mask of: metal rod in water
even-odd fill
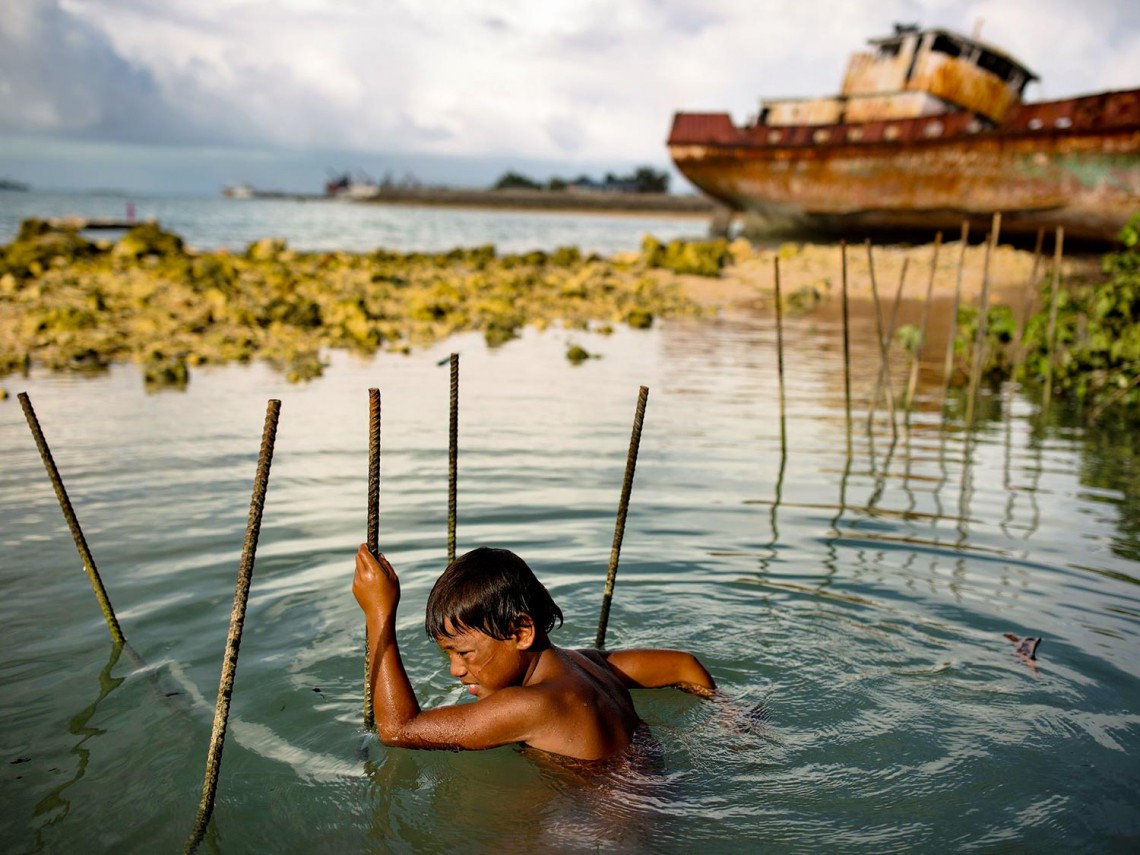
[[[448,509],[448,563],[454,562],[456,547],[457,466],[458,454],[457,438],[458,434],[458,398],[459,354],[453,352],[450,356],[450,411],[449,434],[449,464],[448,468],[449,478]]]
[[[960,306],[962,282],[964,271],[966,251],[968,246],[969,226],[968,221],[963,221],[961,228],[961,245],[957,273],[954,301],[950,319],[950,324],[944,363],[942,399],[944,406],[953,370],[953,364],[957,330],[957,318]]]
[[[268,405],[252,494],[250,509],[222,666],[212,732],[208,750],[202,795],[195,823],[185,848],[186,853],[192,853],[201,842],[212,814],[217,788],[230,704],[257,544],[266,494],[281,402],[271,398]]]
[[[1056,230],[1054,263],[1053,268],[1051,301],[1047,332],[1047,357],[1042,409],[1042,413],[1047,413],[1051,401],[1053,377],[1052,378],[1055,352],[1056,317],[1057,317],[1061,267],[1063,255],[1064,228],[1059,225]]]
[[[622,543],[641,435],[644,416],[649,391],[647,386],[641,386],[636,407],[616,521],[613,541],[595,645],[599,650],[604,647],[606,633]]]
[[[369,550],[375,557],[379,552],[379,510],[381,435],[381,395],[378,388],[369,388],[369,433],[368,468],[367,536],[366,541]],[[374,726],[374,714],[371,684],[371,671],[370,648],[366,627],[365,631],[364,682],[364,722],[366,730],[372,730]]]
[[[874,300],[877,332],[880,346],[881,360],[880,370],[868,414],[868,430],[873,421],[874,413],[881,389],[885,387],[886,397],[892,432],[892,436],[897,438],[897,427],[895,419],[895,404],[889,364],[889,353],[895,319],[902,292],[909,259],[904,257],[898,290],[892,311],[891,330],[884,332],[881,312],[881,308],[874,271],[872,246],[871,241],[867,239],[866,244],[872,295]]]
[[[913,399],[916,391],[922,353],[926,339],[930,305],[932,298],[934,281],[937,270],[938,257],[942,241],[942,231],[936,233],[931,264],[930,276],[921,315],[918,340],[911,356],[911,363],[905,402],[905,407],[909,418],[909,413],[913,405]]]
[[[1015,387],[1025,355],[1024,343],[1028,321],[1032,311],[1043,248],[1045,230],[1043,226],[1037,230],[1032,270],[1024,289],[1022,312],[1014,345],[1014,355],[1010,377],[1007,383],[1005,410],[1008,417],[1011,411]]]
[[[851,397],[850,364],[849,304],[848,293],[847,247],[845,239],[840,241],[841,261],[843,336],[844,371],[846,428],[848,451],[848,457],[851,451]]]
[[[113,641],[117,644],[125,644],[125,639],[112,607],[61,477],[52,456],[27,392],[20,392],[18,397],[35,442],[74,540],[81,559]]]
[[[784,358],[782,324],[782,300],[780,280],[779,259],[778,255],[773,258],[774,266],[775,308],[776,318],[779,404],[779,413],[781,437],[781,449],[786,452],[786,416],[784,370]]]
[[[972,423],[984,356],[986,339],[988,328],[988,308],[990,284],[990,263],[997,246],[1001,227],[1001,212],[995,212],[993,216],[990,238],[986,248],[983,270],[983,277],[973,357],[971,363],[971,371],[967,397],[965,423],[968,428]]]

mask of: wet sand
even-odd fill
[[[785,301],[805,310],[842,299],[842,254],[838,244],[808,244],[788,243],[772,249],[757,249],[740,240],[732,243],[734,262],[725,269],[719,279],[690,276],[680,276],[685,295],[703,306],[720,309],[763,308],[770,304],[774,291],[774,258],[780,258],[781,291]],[[933,244],[914,246],[881,245],[873,247],[875,282],[881,302],[891,304],[897,291],[904,261],[908,262],[903,294],[904,302],[923,302],[930,279]],[[932,302],[953,302],[960,264],[962,302],[976,302],[982,290],[986,251],[985,245],[968,245],[963,258],[961,241],[953,241],[940,247],[932,288]],[[990,261],[990,303],[1005,303],[1020,313],[1034,265],[1034,252],[999,244]],[[858,301],[872,301],[870,269],[864,244],[847,246],[848,298]],[[1091,254],[1063,258],[1062,277],[1065,282],[1084,281],[1099,274],[1100,257]],[[1040,263],[1038,279],[1052,275],[1052,248],[1047,245]]]

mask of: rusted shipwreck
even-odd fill
[[[869,40],[872,51],[853,54],[838,97],[765,100],[755,120],[738,127],[727,113],[676,113],[667,144],[678,169],[698,188],[735,211],[747,211],[752,227],[772,231],[804,230],[852,235],[877,230],[956,230],[964,219],[983,229],[994,211],[1003,211],[1003,233],[1033,233],[1040,227],[1064,226],[1068,235],[1094,241],[1111,240],[1140,204],[1140,89],[1107,92],[1050,102],[1022,103],[1022,93],[1036,75],[1007,53],[980,40],[943,29],[896,25],[893,35]]]

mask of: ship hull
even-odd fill
[[[1061,226],[1074,238],[1096,241],[1113,240],[1130,215],[1140,210],[1140,89],[1035,105],[1021,105],[1003,126],[980,131],[965,114],[899,121],[822,127],[735,127],[726,114],[677,114],[669,142],[670,153],[679,170],[698,188],[733,209],[750,213],[755,224],[777,231],[804,230],[849,233],[880,230],[957,230],[964,219],[982,227],[994,211],[1003,212],[1003,233],[1032,233],[1041,227]]]

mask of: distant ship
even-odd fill
[[[355,175],[346,172],[342,174],[331,176],[325,183],[325,196],[330,197],[341,198],[353,200],[364,200],[374,198],[380,194],[381,187],[363,172]]]
[[[838,97],[764,100],[756,120],[738,127],[727,113],[676,113],[667,143],[677,168],[699,189],[734,210],[748,212],[755,227],[771,230],[805,230],[852,234],[876,230],[956,230],[964,219],[984,230],[993,211],[1003,212],[1002,233],[1032,233],[1041,227],[1063,226],[1069,236],[1097,241],[1112,240],[1130,215],[1140,209],[1140,89],[1107,92],[1051,102],[1022,103],[1024,88],[1038,76],[998,47],[943,29],[896,25],[893,35],[869,40],[873,51],[853,54]]]
[[[248,184],[243,183],[235,185],[223,187],[221,192],[225,198],[234,199],[275,199],[288,198],[292,195],[280,190],[263,190],[255,188]]]

